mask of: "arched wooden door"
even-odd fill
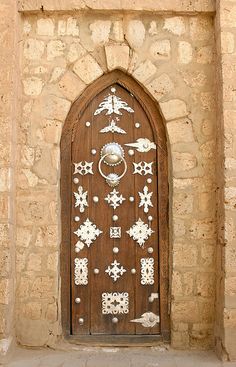
[[[161,335],[168,333],[167,298],[167,253],[168,249],[167,234],[167,218],[166,151],[162,128],[156,128],[161,121],[152,101],[147,96],[136,84],[133,80],[126,77],[119,71],[102,79],[83,98],[80,105],[76,102],[68,118],[67,126],[62,139],[62,219],[64,223],[62,251],[68,246],[66,254],[62,261],[67,270],[63,280],[63,296],[67,298],[67,302],[63,301],[69,312],[65,311],[68,326],[69,319],[69,334],[75,336],[102,336],[103,340],[115,336],[132,339]]]

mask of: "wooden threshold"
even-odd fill
[[[80,345],[99,346],[111,346],[115,347],[126,346],[154,346],[164,342],[168,342],[169,338],[164,337],[161,335],[104,335],[99,334],[95,335],[70,335],[65,337],[68,342]]]

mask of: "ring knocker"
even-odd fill
[[[124,152],[121,146],[117,143],[107,143],[101,150],[101,157],[99,161],[98,168],[101,175],[106,181],[109,186],[114,187],[118,185],[122,177],[126,174],[127,170],[127,164],[124,158]],[[117,173],[110,173],[106,176],[102,171],[102,170],[101,166],[103,162],[108,165],[111,166],[115,166],[123,162],[124,164],[124,170],[122,174],[120,175],[115,174]]]

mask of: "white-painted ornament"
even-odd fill
[[[152,221],[153,219],[154,218],[150,215],[149,217],[148,215],[148,221]]]
[[[85,123],[86,127],[90,127],[91,123],[88,121]]]
[[[144,247],[145,241],[148,240],[148,239],[154,231],[146,224],[139,218],[135,223],[126,233],[128,233],[130,237],[132,237],[134,241],[136,241],[139,245],[140,247]]]
[[[78,296],[76,299],[75,297],[75,303],[78,304],[82,301],[81,300]]]
[[[116,260],[114,260],[107,268],[105,271],[113,280],[115,283],[126,271],[126,269]]]
[[[94,274],[96,275],[100,274],[98,273],[100,272],[98,268],[95,268],[94,270]]]
[[[117,221],[118,220],[118,216],[117,215],[113,215],[112,219],[114,220],[112,221]]]
[[[144,186],[143,191],[144,192],[138,192],[140,199],[139,207],[143,207],[144,213],[148,213],[149,209],[149,207],[153,207],[153,205],[151,201],[151,198],[153,194],[153,192],[149,192],[148,190],[148,186]],[[149,219],[147,220],[152,220],[152,218],[150,215]]]
[[[113,317],[112,319],[112,323],[117,324],[119,320],[118,319],[117,317]]]
[[[76,185],[77,184],[79,183],[79,179],[78,178],[74,178],[73,181]]]
[[[140,127],[140,123],[138,122],[136,122],[135,125],[136,128],[139,128]]]
[[[96,149],[92,149],[91,152],[92,155],[96,155],[97,152]]]
[[[152,254],[154,250],[153,249],[152,247],[149,247],[148,250],[147,250],[149,254]]]
[[[80,221],[80,217],[79,216],[75,216],[74,221],[75,219],[75,223],[76,222]]]
[[[99,201],[99,197],[97,196],[93,196],[93,201],[94,203],[98,203]]]
[[[136,274],[136,269],[132,268],[134,269],[131,269],[131,274]]]
[[[113,249],[113,253],[116,254],[119,252],[119,248],[118,247],[114,247]]]
[[[130,196],[129,199],[130,202],[134,202],[134,197],[132,196]]]
[[[115,292],[111,293],[109,292],[106,292],[102,293],[102,314],[128,314],[129,312],[129,294],[126,292]]]
[[[134,155],[134,151],[135,150],[132,149],[128,150],[128,154],[129,156],[133,156]]]

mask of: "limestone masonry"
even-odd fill
[[[155,100],[165,123],[168,141],[169,167],[170,294],[171,343],[174,348],[215,349],[220,358],[232,360],[236,359],[236,122],[236,51],[235,46],[236,24],[236,4],[232,1],[197,0],[193,1],[168,0],[164,1],[72,1],[2,0],[0,5],[1,71],[0,126],[1,130],[0,145],[0,262],[1,266],[0,285],[0,352],[3,356],[15,341],[26,346],[55,346],[62,337],[60,289],[61,285],[60,270],[60,142],[62,127],[72,104],[92,82],[111,70],[119,69],[132,76]]]

